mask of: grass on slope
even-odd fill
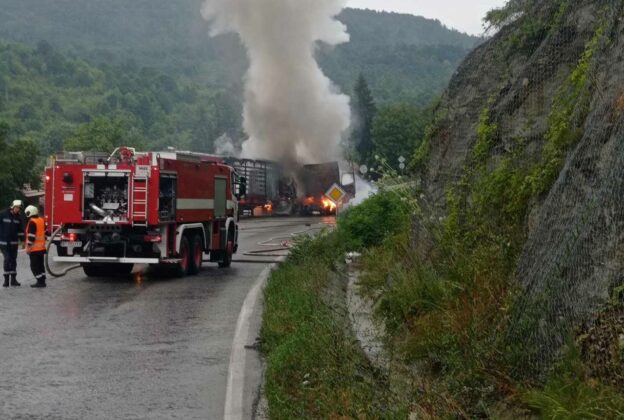
[[[385,377],[369,364],[349,328],[344,299],[345,280],[336,274],[333,269],[345,252],[360,247],[373,239],[369,234],[377,232],[376,240],[381,240],[397,228],[386,223],[398,221],[407,209],[390,196],[380,195],[362,207],[352,210],[339,221],[337,230],[324,232],[314,238],[303,238],[299,240],[287,261],[272,274],[265,292],[265,310],[262,329],[263,349],[267,358],[266,387],[270,418],[279,419],[304,418],[406,418],[407,407],[402,406],[389,395]],[[383,215],[393,202],[389,217],[384,222]]]

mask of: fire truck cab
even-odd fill
[[[206,254],[221,267],[229,267],[238,247],[238,193],[245,193],[235,170],[214,156],[177,151],[155,152],[138,152],[128,147],[120,147],[111,154],[94,152],[63,153],[53,157],[45,172],[45,217],[52,243],[57,247],[56,262],[79,262],[88,276],[104,276],[131,273],[134,264],[147,264],[173,271],[178,275],[195,274],[200,270]]]

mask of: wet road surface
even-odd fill
[[[234,262],[230,269],[220,269],[214,264],[207,263],[199,275],[177,279],[145,278],[141,281],[134,278],[113,279],[87,278],[79,268],[60,279],[48,279],[48,289],[31,289],[28,285],[33,282],[26,254],[20,253],[18,271],[22,287],[0,290],[0,419],[221,419],[223,415],[229,361],[233,336],[242,303],[261,272],[283,251],[273,251],[258,255],[254,251],[277,249],[295,232],[315,232],[333,219],[258,219],[241,222],[240,251],[234,258],[245,262]],[[244,414],[250,418],[260,379],[258,354],[250,349],[249,380],[245,384]],[[254,314],[253,327],[259,327],[259,314]]]

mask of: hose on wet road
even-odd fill
[[[71,271],[75,269],[82,267],[80,264],[73,265],[66,268],[59,272],[53,271],[50,266],[49,261],[49,254],[50,248],[53,243],[52,239],[62,230],[63,226],[60,226],[57,230],[53,232],[46,246],[46,252],[44,261],[46,270],[50,276],[57,278],[62,277],[66,275]]]

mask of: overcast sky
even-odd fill
[[[473,34],[480,34],[483,32],[482,23],[482,19],[486,12],[493,8],[502,6],[507,0],[348,0],[349,7],[399,12],[423,16],[440,20],[445,25],[459,30]]]

